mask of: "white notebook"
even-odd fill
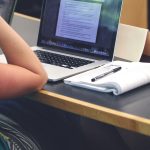
[[[75,86],[89,89],[102,92],[113,92],[114,95],[119,95],[126,92],[146,84],[150,82],[150,63],[133,62],[115,61],[113,62],[98,68],[82,73],[66,79],[63,81],[67,84],[69,84]],[[92,82],[91,79],[109,71],[117,67],[121,67],[121,69],[119,71],[110,73],[106,75],[101,78],[96,80],[97,81]]]

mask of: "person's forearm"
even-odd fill
[[[47,80],[47,76],[40,62],[26,42],[4,21],[3,20],[1,17],[0,24],[0,45],[4,53],[9,64],[11,64],[19,66],[27,69],[30,70],[30,71],[40,75],[45,81]]]

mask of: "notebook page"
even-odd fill
[[[95,69],[91,70],[81,74],[75,76],[68,79],[66,79],[66,82],[70,81],[71,84],[77,86],[84,87],[95,90],[105,92],[112,92],[116,95],[118,95],[133,89],[142,85],[146,84],[150,82],[150,64],[146,63],[142,63],[136,62],[132,63],[117,61],[105,66]],[[94,82],[91,81],[92,78],[99,74],[102,70],[105,71],[107,71],[102,69],[104,68],[108,68],[108,66],[118,66],[118,65],[122,67],[123,68],[119,71],[115,73],[109,74],[102,78],[97,80]]]

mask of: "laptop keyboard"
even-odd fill
[[[91,61],[79,58],[72,57],[59,54],[57,54],[49,52],[38,50],[36,50],[35,53],[42,63],[45,63],[58,66],[67,68],[71,69],[86,65],[92,63],[94,62],[92,61]]]

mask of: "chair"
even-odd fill
[[[40,150],[39,146],[38,145],[35,140],[16,123],[9,118],[4,115],[0,114],[0,149],[10,150]]]
[[[7,21],[5,22],[11,23],[12,18],[14,11],[17,1],[18,0],[0,0],[0,15]]]

